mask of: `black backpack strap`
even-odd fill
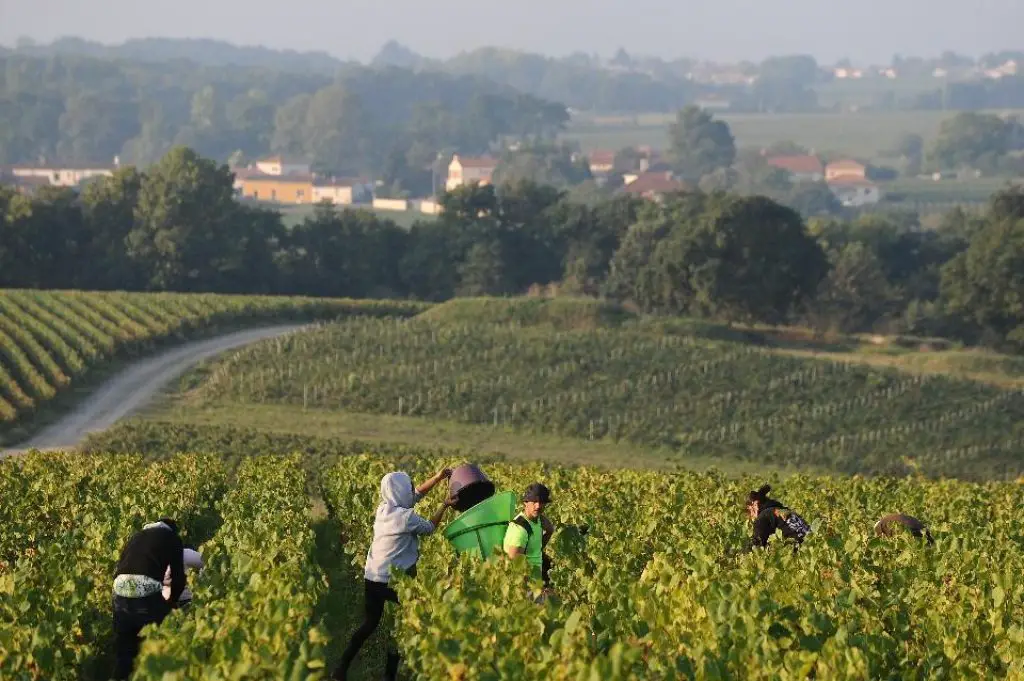
[[[527,532],[528,540],[532,537],[533,529],[532,525],[529,522],[522,514],[516,516],[512,522],[513,522],[521,527]]]

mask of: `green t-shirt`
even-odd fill
[[[522,514],[516,516],[527,520],[533,530],[530,534],[521,525],[514,521],[509,523],[504,539],[503,545],[505,549],[512,547],[524,549],[527,560],[538,574],[542,571],[543,561],[542,555],[543,551],[542,526],[539,520],[531,521]]]

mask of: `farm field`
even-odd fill
[[[750,345],[621,329],[554,330],[497,323],[461,323],[439,320],[434,311],[426,318],[413,320],[355,319],[251,346],[205,367],[173,405],[171,421],[186,423],[191,413],[213,426],[219,409],[235,425],[249,425],[231,418],[252,407],[271,421],[318,419],[342,413],[351,427],[357,413],[409,421],[420,433],[434,424],[457,433],[461,427],[623,446],[650,450],[671,451],[680,464],[688,459],[851,473],[904,474],[917,469],[927,475],[1011,479],[1024,473],[1024,388],[1013,381],[1004,386],[931,373],[908,372],[863,363],[790,355]]]
[[[59,396],[70,395],[104,373],[118,361],[144,354],[162,343],[263,323],[337,318],[349,314],[412,314],[426,307],[412,303],[360,301],[301,298],[191,294],[148,294],[113,292],[106,293],[67,291],[0,290],[0,442],[25,435],[26,423],[44,414]]]
[[[903,112],[786,114],[723,114],[715,115],[728,123],[739,147],[764,147],[780,141],[791,141],[821,153],[850,155],[867,160],[878,160],[885,150],[892,148],[902,134],[915,133],[923,136],[926,146],[934,141],[942,121],[952,116],[952,112],[932,111],[909,111]],[[618,149],[626,146],[649,145],[655,148],[665,148],[667,144],[667,128],[676,116],[667,114],[642,114],[635,116],[609,116],[579,117],[571,123],[565,134],[566,139],[579,142],[585,151],[597,149]]]
[[[417,210],[397,211],[378,209],[365,206],[352,206],[348,208],[359,210],[367,210],[374,213],[378,218],[390,220],[404,229],[410,229],[415,222],[422,221],[432,221],[436,217]],[[274,205],[269,207],[279,211],[282,215],[283,224],[289,228],[296,226],[308,217],[312,216],[315,207],[311,205]]]
[[[550,545],[554,596],[539,604],[522,561],[460,559],[441,536],[424,539],[417,578],[395,580],[404,607],[385,617],[406,660],[406,677],[425,680],[574,679],[964,678],[1017,678],[1024,670],[1024,587],[1016,577],[1024,567],[1019,510],[1024,498],[1021,484],[771,475],[777,496],[807,519],[814,530],[798,553],[774,541],[766,552],[742,553],[750,529],[742,508],[743,494],[765,478],[571,468],[483,460],[482,465],[501,490],[519,490],[536,479],[550,485],[555,501],[547,511],[557,528]],[[242,458],[163,452],[158,462],[128,455],[39,453],[0,462],[0,646],[0,677],[14,679],[104,679],[110,641],[109,592],[116,547],[140,524],[165,513],[180,518],[185,541],[198,544],[208,566],[192,583],[192,608],[174,613],[144,641],[134,679],[324,679],[361,613],[361,572],[381,475],[398,468],[421,480],[437,469],[466,461],[464,453],[380,446],[360,451],[349,446],[315,459],[251,447]],[[871,536],[871,526],[880,515],[898,510],[926,519],[937,542],[930,548],[905,535],[886,539]],[[384,631],[367,644],[350,679],[380,678]],[[424,512],[442,499],[439,490],[423,501]]]

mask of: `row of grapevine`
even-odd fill
[[[186,539],[202,537],[212,530],[212,506],[225,487],[224,469],[214,456],[179,455],[158,466],[145,466],[141,457],[128,455],[85,457],[64,453],[38,454],[3,461],[0,465],[0,485],[6,493],[0,500],[0,547],[10,560],[0,578],[0,678],[16,680],[107,679],[105,661],[111,645],[110,599],[115,560],[126,538],[143,524],[165,515],[179,519]]]
[[[407,316],[426,308],[418,303],[192,294],[6,290],[0,292],[0,435],[37,411],[40,407],[103,360],[140,353],[168,339],[181,337],[198,330],[276,320],[332,319],[348,315]]]
[[[797,554],[783,547],[746,555],[737,551],[749,532],[742,495],[763,480],[731,480],[716,474],[670,474],[553,469],[540,465],[487,464],[484,468],[501,489],[521,490],[534,479],[550,485],[556,502],[547,511],[559,528],[550,545],[556,597],[538,604],[524,590],[525,567],[502,558],[484,564],[457,557],[441,537],[425,539],[416,578],[396,581],[403,606],[397,610],[397,636],[411,672],[419,679],[708,679],[1019,678],[1024,671],[1024,588],[1017,576],[1024,567],[1019,508],[1024,499],[1024,486],[1008,483],[983,485],[903,479],[847,479],[795,476],[775,483],[780,497],[811,521],[815,531]],[[342,521],[352,559],[361,562],[372,533],[370,518],[381,475],[398,466],[421,479],[440,466],[459,462],[453,458],[392,459],[357,455],[329,464],[323,474],[325,492]],[[925,518],[938,542],[929,548],[908,535],[887,540],[871,536],[871,527],[880,515],[898,510]],[[585,537],[573,528],[588,524]]]
[[[1024,436],[1024,394],[975,382],[932,375],[916,375],[848,363],[797,358],[743,346],[627,331],[567,331],[550,333],[501,325],[445,325],[419,320],[406,321],[355,319],[245,348],[218,363],[200,390],[206,401],[295,404],[304,407],[434,418],[591,439],[606,439],[676,449],[681,455],[738,457],[787,466],[814,466],[849,472],[898,473],[906,471],[905,457],[921,461],[932,474],[991,476],[999,469],[1011,477],[1024,472],[1024,462],[1004,445]],[[994,457],[991,465],[973,472],[960,459],[938,460],[933,453],[981,448]]]
[[[193,679],[319,679],[324,673],[323,646],[325,635],[314,623],[314,608],[326,585],[314,557],[315,542],[309,519],[305,472],[300,457],[267,457],[250,458],[240,466],[234,486],[217,507],[223,522],[213,540],[202,546],[207,565],[194,590],[193,605],[186,611],[174,612],[143,644],[134,678],[167,681]]]

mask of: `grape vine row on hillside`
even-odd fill
[[[206,399],[253,403],[279,403],[362,412],[428,417],[593,439],[605,438],[676,449],[685,455],[724,456],[781,465],[814,466],[845,472],[902,473],[916,466],[932,474],[971,477],[1014,477],[1024,472],[1024,459],[1015,443],[1024,438],[1024,392],[934,375],[915,375],[841,362],[801,359],[747,346],[633,332],[600,330],[552,332],[503,325],[441,324],[420,320],[355,319],[243,349],[217,363],[199,392]],[[941,457],[940,452],[976,451],[976,460],[966,466],[961,457]]]

